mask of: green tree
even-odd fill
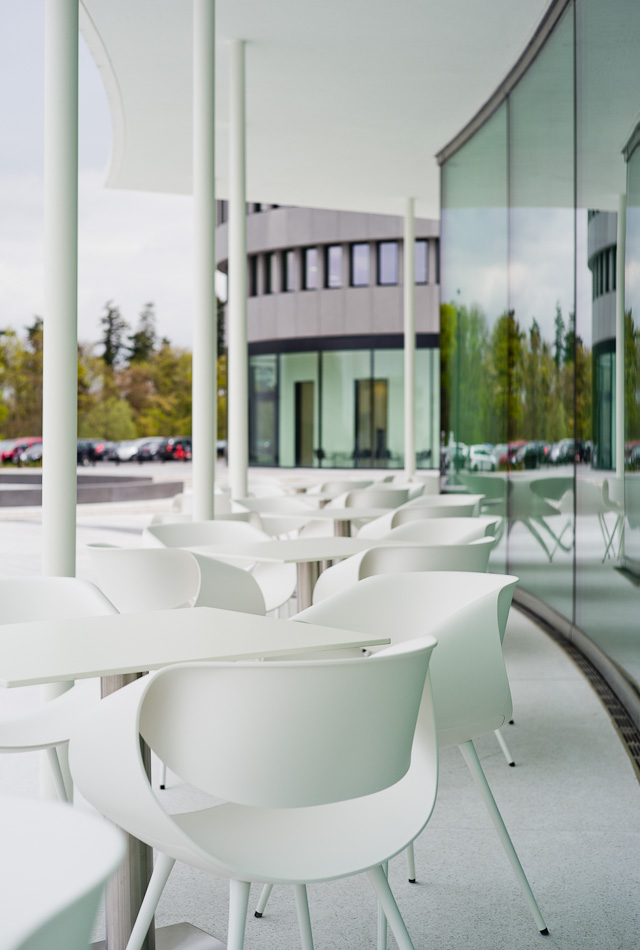
[[[105,305],[105,311],[100,321],[104,329],[100,343],[104,347],[102,358],[105,365],[111,368],[115,367],[122,358],[126,349],[124,338],[125,331],[129,328],[127,322],[122,318],[119,308],[113,305],[113,301],[108,301]]]
[[[128,358],[130,363],[148,362],[154,352],[157,344],[156,319],[154,304],[150,302],[145,304],[140,314],[136,331],[129,336]]]

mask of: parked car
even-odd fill
[[[543,464],[547,464],[551,447],[548,443],[541,440],[533,440],[520,447],[516,453],[514,460],[515,467],[521,467],[525,469],[534,469]]]
[[[494,472],[498,466],[498,461],[492,446],[488,444],[478,444],[470,446],[467,461],[468,469],[473,472],[484,471]]]
[[[550,463],[555,465],[566,464],[573,464],[573,462],[581,462],[585,460],[585,452],[583,440],[575,440],[571,438],[567,438],[559,441],[552,447],[549,456]]]
[[[42,438],[39,436],[37,437],[26,437],[14,440],[13,445],[8,447],[2,454],[2,463],[5,463],[21,465],[21,455],[31,446],[42,442]]]
[[[146,437],[133,440],[125,440],[118,443],[116,450],[116,456],[115,460],[117,464],[124,462],[133,460],[137,453],[139,446],[148,441]]]
[[[175,437],[167,439],[160,445],[158,454],[162,461],[165,462],[170,460],[183,461],[191,460],[192,456],[192,442],[191,437]]]
[[[36,442],[22,452],[20,456],[20,464],[25,465],[41,465],[42,461],[42,442]]]
[[[156,461],[160,459],[160,448],[166,440],[164,437],[152,437],[139,443],[136,453],[132,457],[131,461],[136,461],[140,464],[146,461]]]
[[[77,465],[82,466],[95,465],[94,445],[92,440],[77,439]]]
[[[110,441],[93,438],[84,440],[91,443],[93,447],[93,458],[95,462],[99,461],[114,460],[117,446],[117,443]]]

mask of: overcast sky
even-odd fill
[[[79,315],[79,340],[95,343],[100,337],[100,318],[107,300],[115,301],[128,323],[135,324],[144,302],[155,302],[159,333],[178,345],[191,348],[192,304],[192,198],[107,189],[103,186],[111,148],[111,126],[107,100],[94,62],[80,39]],[[44,312],[43,285],[43,176],[44,0],[0,0],[0,328],[11,326],[19,330]]]

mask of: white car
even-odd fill
[[[498,460],[491,446],[483,444],[478,444],[470,446],[467,462],[469,470],[473,472],[484,471],[492,472],[497,470],[498,466]]]

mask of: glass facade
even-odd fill
[[[343,285],[342,262],[342,245],[329,245],[326,249],[326,288],[339,288]]]
[[[398,283],[398,245],[397,241],[384,241],[378,243],[378,273],[377,282],[381,285],[394,285]]]
[[[369,245],[365,243],[351,244],[351,286],[357,287],[368,286],[370,282],[369,271],[369,260],[370,258]]]
[[[492,570],[506,570],[520,577],[520,585],[579,626],[636,684],[640,683],[640,589],[640,435],[639,334],[634,324],[640,309],[640,152],[633,138],[622,155],[621,149],[637,119],[640,72],[635,38],[640,34],[640,7],[620,0],[603,5],[594,0],[576,0],[568,5],[537,55],[481,126],[442,160],[441,289],[442,423],[449,485],[485,494],[484,508],[502,515],[500,542],[492,555]],[[482,442],[493,447],[492,471],[479,471],[472,447]],[[624,352],[624,386],[617,377],[616,346]],[[625,222],[616,219],[626,192]]]
[[[250,355],[250,464],[336,468],[401,468],[404,464],[404,355],[401,349],[362,349]],[[440,435],[437,397],[440,384],[440,358],[438,349],[418,348],[416,355],[416,450],[418,467],[430,468],[438,465]]]
[[[421,239],[415,240],[415,249],[414,264],[415,274],[414,278],[416,284],[428,284],[428,241]]]
[[[318,250],[314,247],[304,249],[304,274],[303,289],[308,290],[316,290],[318,285]]]

